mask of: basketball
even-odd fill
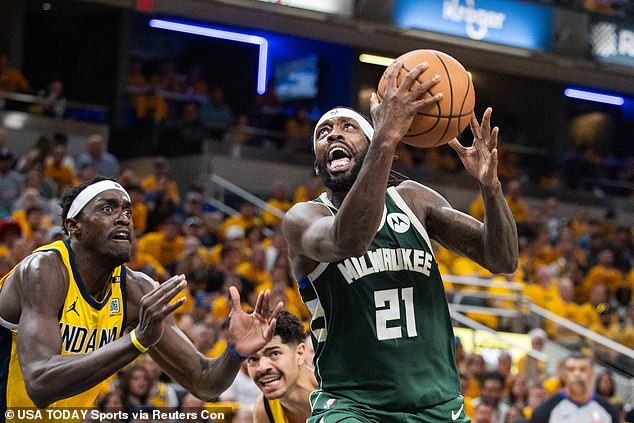
[[[406,74],[420,63],[425,62],[429,63],[429,68],[420,75],[416,82],[420,83],[431,78],[436,74],[440,75],[440,81],[424,95],[429,97],[439,92],[443,93],[443,98],[428,109],[418,112],[411,126],[402,141],[415,147],[426,148],[439,146],[444,144],[461,133],[469,123],[475,104],[475,93],[471,76],[457,60],[445,53],[433,50],[422,49],[408,52],[395,59],[403,64],[398,74],[397,85],[400,85]],[[380,101],[385,90],[386,79],[384,73],[380,80],[377,93]]]

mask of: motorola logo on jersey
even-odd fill
[[[391,229],[398,233],[404,233],[408,231],[410,227],[410,221],[407,215],[402,213],[390,213],[387,217],[387,222]]]

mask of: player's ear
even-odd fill
[[[76,219],[72,218],[67,218],[64,222],[64,227],[69,236],[77,235],[79,232],[81,226],[79,222]]]
[[[299,342],[295,349],[295,350],[299,365],[303,365],[305,364],[304,355],[306,350],[306,346],[304,342]]]

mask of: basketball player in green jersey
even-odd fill
[[[276,314],[281,308],[281,302],[273,311],[269,305],[270,293],[260,294],[252,314],[242,311],[237,290],[231,289],[233,309],[230,316],[227,350],[217,360],[204,357],[173,323],[169,315],[182,304],[182,299],[171,305],[170,300],[187,285],[183,275],[175,276],[160,286],[142,273],[129,270],[124,263],[129,261],[133,234],[130,196],[118,183],[110,180],[98,180],[77,187],[62,198],[62,216],[69,239],[44,246],[26,258],[0,281],[0,391],[0,421],[19,421],[11,407],[92,407],[98,393],[99,383],[135,359],[140,353],[148,351],[156,362],[181,385],[201,399],[211,400],[228,388],[246,357],[264,346],[273,336]]]
[[[371,105],[374,127],[358,113],[346,108],[333,109],[322,116],[314,131],[315,168],[328,190],[315,200],[295,205],[284,217],[283,230],[288,242],[292,268],[312,317],[310,328],[315,349],[315,373],[319,386],[311,395],[312,416],[308,423],[359,422],[467,422],[455,362],[454,339],[448,307],[430,239],[477,262],[494,273],[510,273],[517,267],[518,251],[516,227],[497,176],[497,128],[490,129],[491,108],[485,111],[481,126],[472,116],[473,145],[465,149],[455,138],[450,144],[460,157],[468,173],[477,179],[484,199],[485,215],[484,224],[456,210],[438,193],[411,180],[396,181],[390,175],[395,148],[410,126],[416,113],[431,108],[442,96],[422,96],[440,77],[434,76],[413,87],[413,83],[426,69],[426,64],[417,65],[397,86],[396,78],[401,64],[395,63],[386,71],[387,89],[381,102],[372,94]]]

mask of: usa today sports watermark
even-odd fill
[[[115,411],[80,408],[51,408],[47,409],[27,408],[8,408],[4,413],[7,422],[35,421],[40,422],[79,422],[94,423],[119,421],[162,422],[185,421],[207,421],[217,423],[231,422],[232,411],[231,407],[209,407],[202,408],[188,408],[181,410],[173,410],[162,408],[146,408],[136,411]]]

